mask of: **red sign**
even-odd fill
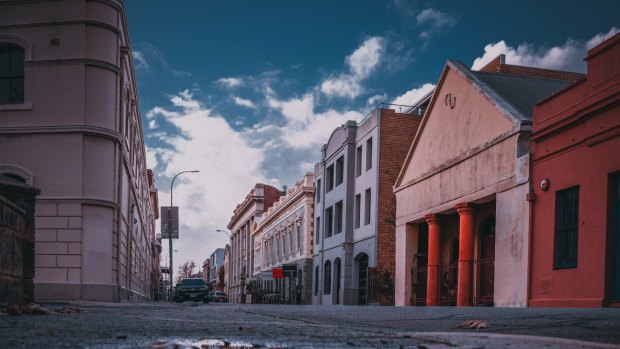
[[[276,279],[283,278],[284,278],[284,272],[282,268],[273,268],[272,271],[272,278]]]

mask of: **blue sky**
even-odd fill
[[[619,29],[620,2],[612,1],[361,1],[203,1],[126,0],[126,7],[148,156],[148,166],[155,170],[161,205],[168,205],[170,180],[179,171],[198,169],[201,173],[184,175],[175,181],[174,204],[180,206],[181,238],[174,243],[180,254],[175,263],[191,259],[200,264],[215,248],[224,246],[228,238],[215,229],[225,229],[235,207],[257,182],[291,186],[320,159],[320,149],[334,128],[350,119],[359,120],[379,103],[410,104],[434,86],[447,59],[459,60],[469,67],[478,68],[502,52],[507,55],[507,63],[584,72],[586,49]]]

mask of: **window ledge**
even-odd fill
[[[0,104],[0,111],[16,111],[27,110],[31,110],[34,108],[33,107],[32,103],[24,103],[22,104]]]

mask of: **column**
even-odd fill
[[[472,306],[473,275],[473,263],[474,241],[474,205],[467,203],[460,203],[455,206],[460,217],[459,232],[459,252],[457,302],[457,306]]]
[[[440,251],[441,244],[440,215],[434,214],[430,214],[424,217],[429,225],[428,248],[428,263],[427,292],[426,306],[438,306],[438,291],[440,275],[439,274],[439,268],[441,257],[441,249]]]

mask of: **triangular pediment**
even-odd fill
[[[487,87],[482,84],[472,75],[470,71],[459,63],[448,62],[444,69],[430,104],[415,138],[396,184],[396,188],[403,186],[438,172],[448,164],[453,163],[477,150],[482,149],[494,139],[515,129],[519,123],[518,118],[512,112],[498,104],[493,95],[489,94]]]

